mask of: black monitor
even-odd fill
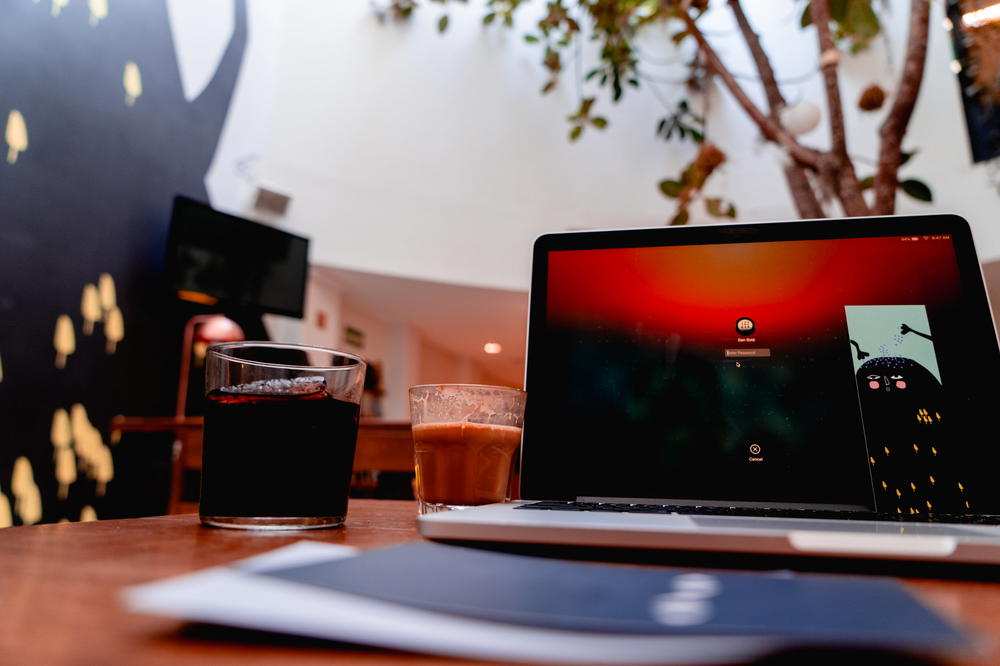
[[[308,239],[288,232],[217,211],[205,204],[178,195],[174,200],[167,250],[166,266],[169,289],[180,299],[229,310],[259,313],[272,313],[299,318],[303,316],[304,295],[308,268]]]

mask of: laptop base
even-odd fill
[[[646,514],[528,511],[514,509],[521,501],[419,516],[418,529],[422,535],[431,539],[627,548],[728,552],[735,553],[949,562],[976,564],[1000,564],[1000,527],[930,523],[825,520],[734,516],[698,516],[674,514]]]

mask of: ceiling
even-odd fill
[[[345,297],[385,323],[408,323],[418,330],[429,344],[462,357],[466,357],[498,379],[519,385],[523,380],[528,304],[528,292],[466,286],[411,279],[325,266],[314,266],[316,273],[337,285]],[[486,354],[482,348],[486,342],[497,342],[503,347],[500,354]]]

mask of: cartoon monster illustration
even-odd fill
[[[877,503],[879,511],[908,515],[943,513],[962,513],[970,509],[965,496],[965,487],[956,475],[954,451],[950,445],[944,392],[941,384],[933,374],[919,363],[909,358],[884,356],[871,358],[861,365],[856,375]]]

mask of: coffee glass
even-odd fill
[[[206,359],[206,396],[200,514],[203,525],[245,529],[303,529],[341,526],[346,515],[358,426],[359,408],[366,364],[359,356],[321,347],[269,342],[235,342],[209,346]]]
[[[421,514],[451,510],[509,500],[514,457],[520,447],[526,393],[522,390],[505,387],[455,384],[437,385],[414,386],[410,390],[410,412],[414,445],[418,509]]]

